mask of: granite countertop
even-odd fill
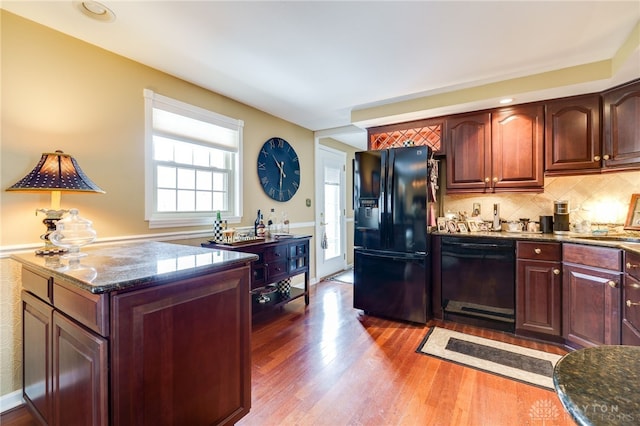
[[[58,277],[93,293],[104,293],[156,282],[173,281],[214,272],[233,265],[240,265],[259,259],[256,255],[239,252],[211,249],[185,245],[149,241],[108,245],[93,245],[81,248],[81,252],[87,254],[77,267],[70,267],[68,260],[60,256],[38,256],[33,253],[13,254],[11,258],[47,276]]]
[[[565,234],[517,232],[508,232],[504,231],[498,232],[483,231],[479,232],[456,233],[436,232],[432,234],[437,235],[453,237],[478,238],[478,237],[487,238],[496,238],[534,241],[568,243],[574,243],[607,247],[618,248],[635,252],[640,254],[640,242],[633,242],[616,240],[617,236],[611,236],[610,239],[595,239],[590,235],[571,233]]]
[[[640,346],[605,346],[577,350],[566,355],[556,364],[553,375],[555,389],[564,407],[579,425],[636,425],[640,423]]]

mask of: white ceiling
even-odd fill
[[[93,20],[80,13],[74,1],[10,1],[2,0],[1,8],[183,79],[312,130],[361,147],[365,145],[366,133],[351,125],[351,111],[398,101],[612,58],[640,19],[640,1],[409,1],[285,1],[101,1],[117,15],[115,21],[108,23]],[[640,62],[626,67],[633,77],[640,76]],[[561,89],[553,95],[565,96]]]

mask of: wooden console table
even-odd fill
[[[301,236],[295,236],[275,239],[269,238],[256,241],[245,241],[228,244],[212,242],[202,243],[202,247],[222,250],[226,250],[257,254],[259,259],[251,264],[252,273],[251,290],[254,291],[286,279],[304,273],[304,289],[291,287],[289,297],[280,295],[276,302],[262,305],[253,302],[253,313],[257,314],[283,305],[293,300],[304,297],[305,305],[309,305],[309,242],[312,237],[307,235]]]

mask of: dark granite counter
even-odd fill
[[[556,365],[553,376],[555,388],[564,407],[579,425],[640,425],[640,346],[599,346],[597,347],[578,350],[565,355]]]
[[[258,259],[257,255],[160,242],[136,242],[131,243],[108,245],[93,245],[82,248],[81,252],[87,254],[77,267],[69,267],[69,261],[61,256],[37,256],[32,253],[11,255],[13,259],[46,276],[56,276],[93,293],[103,293],[157,282],[172,281],[210,273],[230,266],[244,264]]]
[[[472,238],[476,237],[491,238],[511,239],[529,241],[536,241],[566,243],[573,243],[599,246],[617,248],[635,252],[640,254],[640,242],[632,242],[621,240],[617,240],[615,236],[608,239],[606,237],[602,239],[594,239],[593,236],[573,233],[564,234],[517,232],[507,232],[503,231],[499,232],[481,231],[483,232],[452,233],[440,232],[432,233],[436,235],[455,237],[465,237]]]

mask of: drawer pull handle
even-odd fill
[[[536,254],[541,254],[542,250],[539,248],[535,248],[534,251]]]
[[[599,156],[594,156],[594,161],[600,161],[601,157]]]
[[[609,160],[610,158],[610,156],[608,155],[604,155],[603,158],[605,160]]]
[[[629,262],[626,263],[626,268],[629,269],[639,268],[637,264],[632,264]]]
[[[560,270],[556,268],[554,269],[553,270],[553,274],[558,275],[560,274]]]
[[[640,306],[640,302],[631,302],[631,300],[627,300],[626,302],[626,306],[629,307],[636,306]]]
[[[616,288],[617,287],[617,283],[614,281],[611,280],[606,283],[612,288]]]

